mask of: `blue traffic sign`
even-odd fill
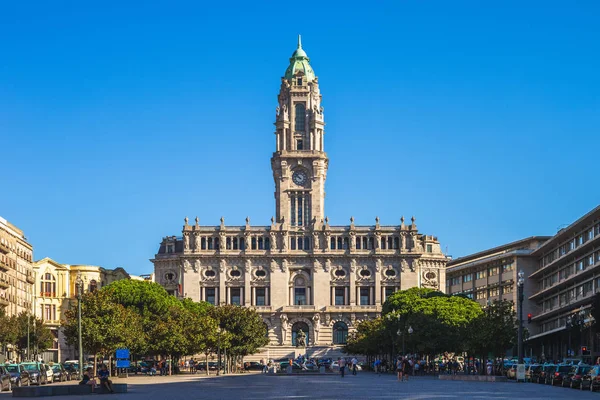
[[[130,355],[130,353],[129,349],[120,349],[116,350],[116,358],[119,359],[129,359]]]
[[[129,368],[130,366],[130,361],[128,360],[117,360],[116,363],[116,367],[119,368]]]

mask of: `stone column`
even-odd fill
[[[356,272],[355,260],[351,260],[349,278],[350,276],[350,305],[352,306],[357,305],[356,290],[356,285],[355,270]]]
[[[382,269],[381,264],[381,260],[376,260],[375,275],[375,286],[374,290],[375,292],[375,300],[373,304],[379,305],[382,303],[381,296],[381,271]]]
[[[251,276],[251,265],[249,261],[246,261],[245,268],[244,267],[245,272],[244,277],[244,305],[248,306],[251,302],[251,288],[250,284]]]

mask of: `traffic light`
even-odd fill
[[[532,314],[530,313],[528,313],[527,317],[528,319],[528,323],[531,323],[532,321]]]

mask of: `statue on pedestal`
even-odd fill
[[[303,332],[301,328],[297,333],[296,338],[296,347],[306,347],[306,336],[304,332]]]

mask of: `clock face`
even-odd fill
[[[297,171],[293,173],[292,178],[293,182],[298,185],[304,185],[307,181],[307,176],[305,172],[301,171]]]

